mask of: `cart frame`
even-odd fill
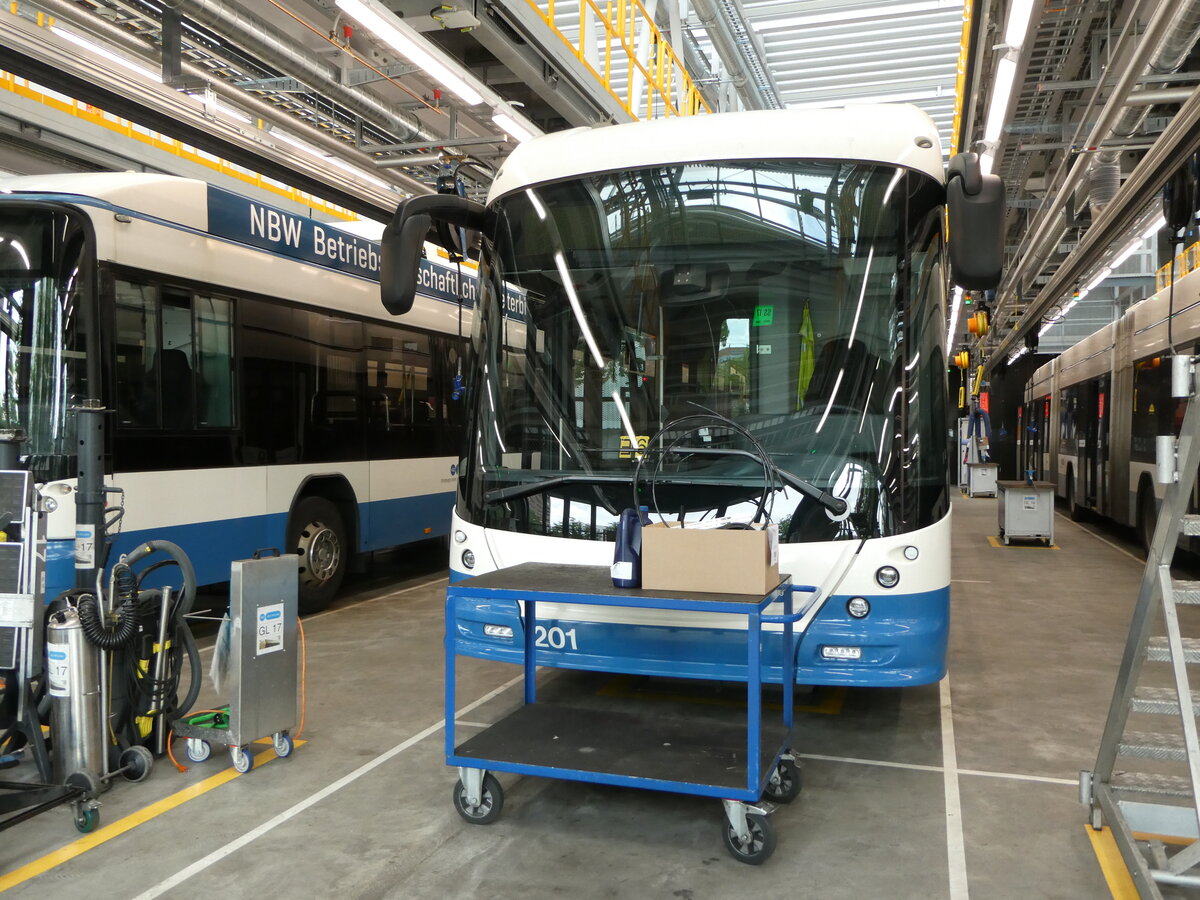
[[[489,770],[718,798],[722,800],[730,832],[749,843],[753,828],[770,828],[764,817],[774,808],[768,802],[757,805],[770,784],[777,782],[782,765],[795,766],[790,750],[794,718],[795,657],[802,634],[794,626],[820,596],[817,586],[792,585],[789,575],[765,595],[703,594],[612,587],[608,567],[526,563],[448,586],[445,605],[446,719],[446,765],[459,767],[464,801],[469,809],[482,803],[483,782]],[[548,603],[723,613],[746,617],[747,706],[744,742],[739,749],[745,752],[745,781],[739,785],[585,768],[520,759],[489,753],[489,731],[501,735],[506,722],[522,715],[527,720],[537,701],[535,643],[538,605]],[[524,604],[524,705],[459,746],[456,739],[456,658],[458,654],[457,600],[463,599],[512,600]],[[762,746],[762,640],[764,623],[783,625],[783,691],[781,740],[767,747]],[[687,739],[712,728],[712,720],[679,720],[681,729],[691,726]],[[738,853],[731,844],[730,851],[740,860],[757,864],[768,856],[775,843],[771,834],[768,849],[761,859]],[[812,595],[799,612],[795,609],[795,593]],[[496,811],[486,818],[463,816],[484,823],[495,817],[503,801],[496,799]],[[774,602],[783,604],[783,615],[765,613]],[[570,729],[570,722],[556,722],[556,730]],[[562,583],[574,586],[573,591],[552,588]],[[556,708],[571,712],[568,704],[555,704]],[[468,743],[478,752],[463,752]],[[492,779],[491,789],[500,789]]]

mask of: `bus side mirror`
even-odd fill
[[[475,231],[485,231],[489,215],[483,204],[457,196],[433,194],[410,198],[400,203],[382,238],[380,261],[380,289],[383,306],[391,315],[401,315],[410,311],[415,299],[417,279],[425,241],[429,238],[432,225],[438,224],[437,233],[446,235],[448,225]]]
[[[999,283],[1003,262],[1003,229],[1005,210],[1005,198],[1002,180],[998,176],[981,174],[978,155],[974,153],[960,153],[951,159],[948,167],[946,191],[949,226],[949,252],[952,282],[969,290],[994,289]]]

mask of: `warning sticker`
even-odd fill
[[[70,677],[70,654],[69,645],[63,644],[50,645],[47,651],[47,665],[48,691],[50,696],[61,697],[70,697],[69,681]]]
[[[257,617],[256,648],[256,656],[284,650],[284,607],[282,603],[259,607]]]
[[[1023,495],[1022,500],[1024,510],[1029,511],[1036,511],[1038,507],[1038,498],[1036,494],[1034,495]]]

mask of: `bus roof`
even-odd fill
[[[945,178],[939,135],[931,117],[915,106],[899,104],[863,104],[834,108],[800,108],[699,115],[592,128],[579,128],[538,137],[520,144],[503,164],[489,192],[489,201],[529,186],[598,172],[623,170],[651,165],[738,159],[851,159],[901,165],[926,173],[941,183]]]
[[[0,190],[4,193],[25,193],[75,195],[89,197],[141,213],[203,230],[207,223],[207,184],[199,180],[168,175],[124,172],[107,172],[20,176],[0,179]]]

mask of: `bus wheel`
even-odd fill
[[[1138,494],[1137,505],[1137,534],[1144,552],[1148,555],[1152,543],[1156,526],[1156,509],[1154,491],[1147,485],[1143,485]]]
[[[325,608],[337,593],[346,571],[349,550],[345,528],[340,513],[330,501],[321,497],[307,497],[299,503],[289,519],[288,548],[299,555],[299,612],[303,614],[319,611]]]
[[[1071,520],[1077,522],[1082,520],[1083,516],[1083,509],[1075,504],[1075,484],[1074,473],[1068,469],[1066,489],[1066,503],[1068,514]]]

